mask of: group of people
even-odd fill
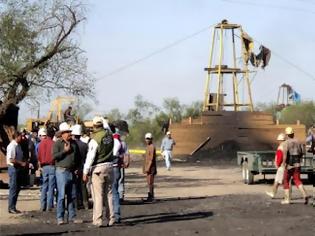
[[[129,167],[129,153],[127,145],[124,139],[126,134],[113,125],[108,123],[103,117],[96,116],[93,120],[93,132],[87,135],[82,135],[82,127],[79,125],[70,126],[67,122],[60,123],[58,132],[53,133],[51,129],[41,128],[38,132],[39,140],[36,150],[38,168],[41,172],[42,179],[41,192],[41,211],[51,211],[55,206],[54,202],[56,201],[57,224],[61,225],[68,222],[79,223],[83,222],[76,215],[76,210],[82,208],[89,208],[88,196],[90,191],[93,201],[93,224],[97,226],[102,226],[105,217],[109,226],[120,222],[120,203],[124,197],[124,168]],[[16,207],[19,192],[21,187],[22,173],[25,169],[34,167],[25,156],[22,150],[22,133],[14,132],[12,140],[7,148],[7,159],[9,178],[9,200],[8,209],[9,213],[15,214],[20,213]],[[103,203],[106,203],[106,216],[103,216]]]
[[[275,163],[277,170],[274,183],[271,191],[266,191],[266,194],[272,198],[274,198],[280,185],[283,184],[284,194],[284,198],[281,202],[281,204],[291,204],[291,178],[302,195],[304,200],[304,204],[308,204],[310,198],[307,193],[304,187],[300,177],[301,173],[301,159],[303,155],[303,150],[302,146],[295,136],[294,131],[292,127],[288,127],[285,129],[285,133],[280,133],[277,138],[279,144],[276,151],[275,159]],[[307,137],[306,142],[311,142],[311,148],[315,149],[314,148],[315,132]],[[314,150],[309,150],[314,154],[315,154]],[[312,206],[315,206],[314,200],[313,202]]]

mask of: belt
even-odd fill
[[[45,163],[46,164],[41,164],[41,167],[48,166],[55,166],[53,164],[49,164]],[[62,168],[61,166],[60,168]]]
[[[57,167],[55,168],[60,170],[72,172],[72,170],[68,168],[56,166]]]
[[[96,165],[91,167],[93,168],[94,166],[94,168],[97,167],[105,165],[112,166],[113,166],[112,162],[102,162],[104,163],[99,163]]]

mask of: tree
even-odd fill
[[[280,121],[283,123],[294,124],[298,119],[303,124],[305,124],[307,128],[308,128],[315,123],[315,105],[313,101],[309,101],[311,102],[301,102],[300,104],[292,105],[289,106],[285,108],[281,111],[281,117]]]
[[[137,95],[135,98],[134,105],[135,107],[129,110],[127,115],[127,119],[131,122],[129,123],[135,123],[141,121],[142,121],[145,119],[151,118],[160,111],[160,108],[152,103],[149,102],[145,100],[144,99],[141,95]]]
[[[203,106],[203,102],[201,101],[197,101],[193,102],[189,105],[183,106],[184,111],[183,112],[183,117],[186,118],[190,117],[195,118],[201,115]]]
[[[61,90],[78,96],[91,95],[93,90],[93,79],[90,79],[86,69],[86,59],[82,51],[79,46],[79,43],[75,34],[84,20],[85,7],[80,1],[44,0],[0,0],[0,99],[2,102],[0,105],[0,118],[3,117],[7,109],[11,105],[17,105],[24,99],[31,95],[46,95],[56,90]]]
[[[182,119],[182,110],[183,110],[181,105],[178,99],[179,98],[165,98],[163,102],[163,107],[165,110],[165,111],[169,116],[172,120],[174,122],[180,122]]]
[[[114,108],[116,109],[111,109],[108,113],[107,112],[105,116],[108,117],[109,121],[112,122],[112,121],[124,119],[124,115],[118,110],[120,109]]]

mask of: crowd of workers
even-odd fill
[[[125,140],[127,133],[123,131],[100,116],[96,116],[93,120],[93,132],[82,132],[82,126],[77,124],[70,127],[69,122],[60,123],[58,130],[51,126],[39,129],[38,134],[34,131],[30,134],[15,132],[12,140],[7,148],[7,159],[9,179],[9,198],[8,211],[12,214],[20,213],[16,206],[23,179],[28,179],[24,172],[29,171],[40,170],[42,179],[41,188],[40,211],[51,211],[56,206],[57,224],[61,225],[68,222],[79,223],[83,222],[76,217],[76,209],[89,209],[93,203],[93,225],[100,227],[105,221],[110,226],[121,222],[120,204],[124,199],[124,169],[129,167],[130,160],[129,151]],[[152,133],[146,133],[145,138],[147,145],[143,170],[147,180],[149,189],[147,201],[152,201],[154,197],[154,177],[156,173],[156,149],[152,142],[153,138]],[[164,150],[171,150],[169,146],[163,146]],[[92,195],[92,202],[89,202],[89,195]],[[167,137],[171,137],[170,132]]]
[[[277,170],[273,186],[271,191],[266,191],[266,194],[272,198],[274,198],[280,185],[283,184],[284,194],[284,198],[281,202],[281,204],[291,204],[291,195],[292,191],[291,186],[291,178],[302,195],[304,200],[304,204],[308,204],[310,196],[307,193],[304,187],[300,177],[301,173],[301,160],[304,152],[306,151],[310,152],[315,156],[315,126],[313,126],[307,136],[306,142],[312,144],[308,150],[302,150],[304,149],[300,142],[295,136],[294,131],[292,127],[288,127],[285,129],[285,133],[280,133],[277,138],[279,144],[276,151],[275,158],[275,163]],[[315,196],[313,196],[313,202],[312,204],[315,208]],[[313,173],[312,177],[313,187],[315,182]]]

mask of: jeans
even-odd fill
[[[163,153],[165,160],[166,167],[169,171],[171,167],[172,151],[166,150],[165,151],[164,149]]]
[[[8,206],[8,210],[16,210],[16,205],[18,197],[21,187],[21,169],[16,168],[12,166],[9,166],[8,168],[9,180],[9,191]]]
[[[118,185],[119,185],[118,187],[119,197],[120,199],[124,199],[125,187],[125,168],[120,168],[120,177]]]
[[[41,208],[42,210],[46,210],[46,208],[50,209],[54,207],[54,190],[56,186],[56,179],[55,174],[56,176],[55,170],[55,166],[51,165],[47,165],[42,168],[42,175],[43,181],[42,179],[41,196]]]
[[[120,221],[120,209],[119,194],[118,190],[120,175],[120,168],[118,167],[113,167],[113,178],[112,187],[113,203],[115,218],[116,221]]]
[[[73,173],[70,171],[63,169],[57,167],[56,170],[57,192],[58,190],[57,207],[57,220],[64,220],[65,210],[65,197],[67,194],[67,203],[68,219],[71,220],[76,217],[75,203],[76,197],[75,183]]]
[[[86,208],[87,210],[88,206],[88,194],[86,184],[82,179],[82,175],[81,174],[77,176],[75,176],[76,192],[77,208],[79,209]]]

